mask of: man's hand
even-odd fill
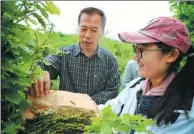
[[[37,80],[30,88],[30,90],[29,88],[31,94],[36,96],[38,97],[42,97],[47,96],[50,92],[50,76],[49,72],[45,71],[44,72],[44,78],[42,79]]]

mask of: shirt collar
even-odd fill
[[[77,56],[81,51],[79,43],[78,42],[75,46],[75,51],[73,53],[74,56]]]
[[[80,43],[77,43],[75,46],[75,50],[73,54],[74,56],[78,56],[76,55],[80,54],[81,50],[80,45]],[[98,57],[102,59],[103,58],[103,54],[102,50],[99,46],[98,44],[97,49],[97,51],[93,54],[95,55],[96,53]]]
[[[98,56],[98,57],[102,59],[103,57],[103,52],[101,51],[103,51],[98,44],[97,48],[97,52],[96,52]]]

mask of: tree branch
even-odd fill
[[[34,13],[34,11],[29,14],[23,17],[19,20],[15,23],[17,24],[24,19],[28,17]]]
[[[53,24],[50,29],[49,34],[47,38],[48,39],[45,39],[44,43],[41,45],[45,45],[49,38],[50,38],[52,30],[53,30]]]

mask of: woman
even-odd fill
[[[136,114],[141,114],[154,119],[154,124],[150,129],[152,133],[157,134],[194,134],[194,82],[193,78],[194,72],[194,49],[191,45],[191,43],[187,29],[183,23],[176,19],[171,17],[160,17],[155,19],[154,19],[145,27],[137,32],[127,32],[119,33],[119,37],[123,42],[132,43],[136,43],[136,56],[133,58],[136,60],[139,67],[138,74],[146,79],[140,82],[140,84],[135,84],[140,79],[138,78],[129,83],[127,86],[116,98],[107,102],[104,106],[111,105],[113,110],[117,115],[121,115],[125,113]],[[184,66],[180,72],[180,63],[184,56],[187,58],[186,62]],[[131,134],[138,132],[131,131]],[[101,105],[99,105],[99,108],[102,108]]]

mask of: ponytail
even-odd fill
[[[180,114],[173,111],[178,110],[184,110],[185,112],[186,117],[189,118],[187,110],[190,110],[191,108],[194,96],[194,49],[191,45],[186,55],[187,56],[187,60],[184,66],[169,85],[165,93],[162,97],[158,98],[154,106],[150,107],[147,112],[147,116],[150,118],[156,118],[157,124],[159,125],[165,123],[163,124],[173,123],[175,122],[179,115]]]
[[[181,79],[178,81],[182,81],[182,85],[179,85],[187,88],[194,88],[194,81],[192,77],[194,76],[194,48],[191,46],[188,51],[186,55],[187,56],[187,60],[184,66],[180,72],[179,72],[177,76],[178,78],[176,79]],[[183,89],[182,89],[183,91],[185,90]]]

